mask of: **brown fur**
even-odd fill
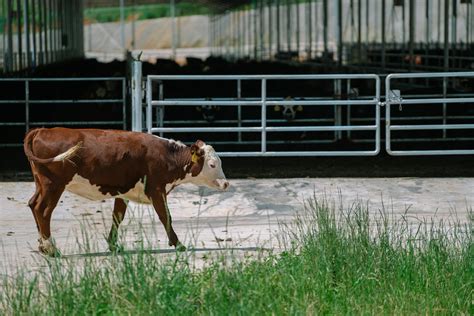
[[[200,149],[201,141],[197,142],[190,147],[184,146],[144,133],[113,130],[56,128],[48,129],[31,130],[26,136],[24,142],[24,151],[29,160],[36,186],[36,192],[30,200],[29,205],[32,210],[41,238],[49,239],[51,235],[50,228],[51,215],[66,185],[71,181],[75,174],[87,179],[93,185],[97,185],[101,193],[115,196],[128,192],[139,181],[145,182],[145,193],[152,203],[160,219],[165,227],[169,227],[168,234],[170,245],[176,246],[180,244],[171,224],[167,222],[166,209],[166,184],[172,183],[177,180],[184,179],[186,172],[196,176],[202,171],[204,160],[204,151]],[[120,213],[122,219],[125,212],[122,199],[117,198],[115,205],[114,213]],[[192,163],[191,154],[194,150],[198,157],[197,163]],[[54,157],[62,154],[63,160],[54,162]],[[114,220],[113,230],[117,228],[119,222]]]

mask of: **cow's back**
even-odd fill
[[[76,155],[67,162],[35,166],[37,171],[45,174],[53,180],[67,184],[73,179],[79,179],[84,183],[88,182],[99,190],[102,194],[114,196],[126,192],[135,187],[138,182],[144,178],[148,171],[147,159],[150,148],[160,146],[153,136],[141,133],[115,130],[81,129],[53,128],[36,130],[32,142],[31,149],[34,155],[40,158],[49,158],[60,154],[79,143],[82,144]]]

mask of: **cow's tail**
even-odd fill
[[[47,164],[57,162],[63,162],[68,161],[74,164],[74,163],[71,159],[76,155],[78,151],[82,146],[82,141],[79,142],[74,146],[70,148],[66,151],[54,157],[50,158],[40,158],[34,155],[32,151],[32,143],[36,135],[40,130],[39,128],[28,133],[25,138],[24,143],[24,151],[29,161],[41,164]]]

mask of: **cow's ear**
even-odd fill
[[[198,140],[195,142],[195,146],[196,145],[200,148],[206,145],[204,141],[200,140]]]
[[[198,145],[194,144],[191,147],[191,159],[193,163],[197,163],[202,156],[204,156],[204,150],[199,147]]]

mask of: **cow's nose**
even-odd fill
[[[228,181],[225,181],[223,184],[223,190],[227,190],[227,189],[230,185]]]

